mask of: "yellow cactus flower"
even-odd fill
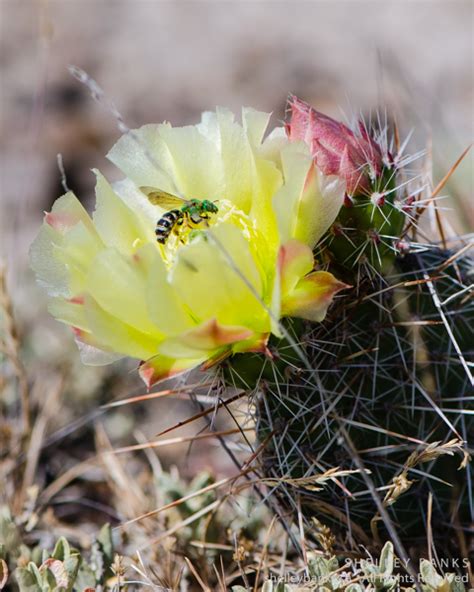
[[[96,208],[91,218],[71,191],[56,201],[31,248],[31,265],[50,295],[49,310],[57,319],[73,327],[85,363],[104,364],[125,355],[141,360],[140,373],[148,386],[159,380],[202,364],[208,365],[233,353],[264,350],[270,333],[279,334],[279,321],[282,316],[294,316],[321,321],[334,295],[346,286],[327,272],[314,271],[313,247],[333,221],[343,201],[344,183],[336,178],[323,176],[315,167],[306,145],[288,141],[279,127],[263,141],[270,115],[244,108],[241,126],[230,112],[219,108],[215,113],[205,113],[199,125],[174,128],[168,124],[148,125],[122,136],[108,156],[127,176],[113,187],[97,171]],[[178,221],[160,245],[155,237],[155,225],[167,211],[150,202],[154,190],[175,195],[185,200],[210,200],[217,211],[196,220],[182,213],[171,216]]]

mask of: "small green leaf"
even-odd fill
[[[394,553],[393,544],[390,542],[386,542],[381,552],[380,559],[380,571],[383,575],[387,577],[392,575],[393,571],[394,561]]]
[[[64,567],[68,575],[69,581],[69,585],[67,589],[69,592],[73,589],[82,560],[81,556],[77,553],[72,553],[68,559],[64,563]]]
[[[17,568],[15,571],[15,575],[19,588],[20,592],[43,592],[44,588],[43,583],[43,579],[37,567],[34,563],[30,562],[26,568]]]
[[[88,588],[95,588],[97,583],[95,575],[92,569],[89,565],[85,563],[81,563],[77,575],[75,579],[75,588],[82,591]]]
[[[346,587],[345,592],[364,592],[364,590],[361,585],[357,584],[350,584],[350,585]]]
[[[290,586],[286,584],[283,582],[279,582],[276,584],[275,591],[276,592],[292,592]]]
[[[111,564],[113,561],[114,553],[114,549],[112,535],[112,530],[110,524],[106,523],[101,529],[97,537],[97,540],[100,545],[102,552]]]
[[[427,560],[423,559],[420,562],[420,572],[424,582],[435,590],[437,590],[443,583],[443,579],[436,571],[432,563]]]
[[[68,541],[64,537],[60,537],[57,542],[53,551],[51,557],[60,561],[64,561],[69,558],[71,550]]]

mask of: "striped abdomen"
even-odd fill
[[[167,212],[159,219],[156,226],[155,233],[157,237],[157,241],[161,244],[165,244],[170,234],[176,225],[182,223],[184,215],[180,210],[176,209]]]

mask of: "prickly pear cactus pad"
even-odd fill
[[[362,286],[358,298],[338,300],[322,323],[290,329],[301,348],[303,360],[299,359],[285,339],[270,345],[273,358],[259,368],[260,377],[253,390],[259,440],[267,442],[263,458],[263,472],[274,480],[274,492],[296,513],[301,503],[306,517],[314,515],[326,523],[344,525],[344,533],[365,544],[371,539],[384,536],[385,530],[371,492],[360,470],[361,464],[367,471],[399,533],[407,540],[425,539],[428,494],[433,494],[434,524],[446,532],[449,524],[469,524],[472,510],[471,479],[463,445],[468,438],[468,418],[464,415],[472,388],[467,370],[472,360],[472,338],[470,326],[474,320],[473,302],[465,297],[473,271],[473,261],[463,256],[450,263],[453,253],[434,247],[413,247],[397,259],[394,271],[388,280],[373,279]],[[241,357],[229,371],[235,381],[253,382],[247,371],[255,369]],[[317,486],[317,477],[335,468],[349,472]]]

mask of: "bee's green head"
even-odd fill
[[[201,206],[202,204],[202,209],[207,212],[213,213],[217,213],[218,209],[216,205],[212,202],[208,200],[203,200]]]

